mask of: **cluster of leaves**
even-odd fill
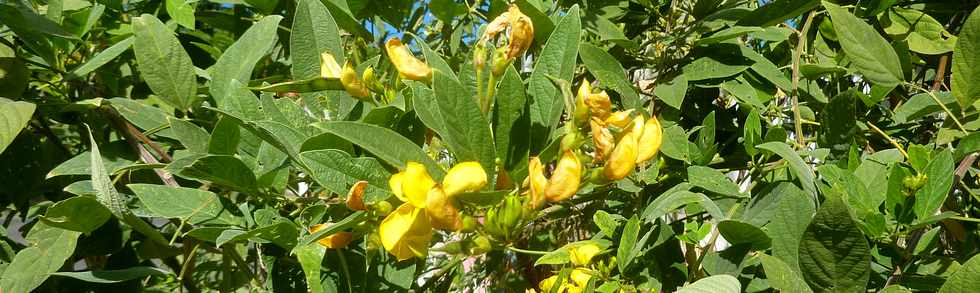
[[[644,292],[912,292],[917,291],[970,292],[980,288],[980,185],[976,163],[980,142],[980,14],[977,1],[647,0],[386,1],[336,0],[157,1],[16,0],[0,2],[0,204],[4,205],[0,245],[0,292],[78,292],[119,290],[180,291],[448,291],[505,288],[557,291]],[[529,156],[551,166],[561,155],[575,108],[572,86],[594,80],[591,86],[608,91],[615,106],[658,119],[663,126],[661,154],[620,181],[600,182],[585,171],[576,195],[507,223],[507,237],[485,237],[488,212],[512,205],[512,197],[526,192]],[[432,177],[441,179],[449,167],[465,161],[478,161],[491,179],[485,190],[455,196],[461,212],[478,223],[470,232],[437,232],[425,257],[399,261],[378,244],[377,229],[389,208],[352,211],[346,203],[350,188],[363,180],[363,203],[372,207],[401,203],[389,188],[389,178],[411,162],[421,163]],[[512,5],[530,18],[535,36],[527,51],[507,65],[499,77],[476,58],[483,29]],[[321,76],[321,54],[325,52],[361,73],[372,70],[369,98],[353,98],[336,79]],[[433,70],[429,79],[417,81],[401,77],[383,44],[392,37],[400,37]],[[317,242],[340,232],[354,235],[347,247],[328,249]]]

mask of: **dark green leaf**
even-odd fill
[[[339,30],[333,17],[327,8],[320,0],[301,0],[296,4],[297,8],[292,23],[292,30],[289,41],[290,54],[292,63],[291,72],[295,80],[320,77],[320,55],[324,52],[330,52],[339,64],[344,65],[346,55],[343,50]]]
[[[92,283],[117,283],[141,278],[149,276],[160,276],[173,275],[173,273],[165,270],[154,267],[139,266],[116,270],[91,271],[73,272],[57,272],[50,274],[59,276],[68,277]]]
[[[815,292],[864,292],[870,276],[870,249],[867,241],[852,219],[848,208],[840,198],[829,197],[824,202],[807,228],[800,243],[799,251],[800,265],[805,280]]]
[[[133,19],[133,29],[135,36],[134,51],[142,76],[150,88],[165,101],[177,108],[184,110],[189,108],[196,95],[196,78],[190,57],[183,48],[171,29],[167,28],[162,22],[152,15],[146,14]]]
[[[833,25],[843,49],[857,71],[863,74],[864,78],[875,84],[888,87],[897,85],[903,81],[904,77],[897,54],[890,44],[870,25],[839,6],[828,2],[822,2],[833,21]]]
[[[561,91],[555,87],[549,77],[557,78],[571,83],[572,76],[577,58],[581,30],[580,13],[578,6],[573,5],[559,23],[548,39],[539,56],[530,77],[527,91],[530,98],[529,110],[531,121],[532,137],[548,138],[550,133],[557,125],[564,108],[564,104]],[[532,141],[531,153],[538,153],[545,147],[548,140],[544,139]]]
[[[944,203],[953,184],[954,176],[954,162],[950,151],[944,150],[931,160],[923,171],[927,178],[925,185],[915,193],[914,213],[921,219],[933,215]]]
[[[729,243],[736,244],[749,244],[755,250],[764,250],[769,248],[772,242],[771,238],[762,230],[754,225],[736,220],[725,220],[718,223],[717,228],[720,233]]]
[[[11,101],[0,98],[0,153],[2,153],[6,148],[17,136],[20,132],[27,124],[31,118],[35,110],[36,106],[31,103],[19,101]]]
[[[951,85],[953,94],[959,104],[964,108],[970,105],[980,97],[980,7],[972,12],[963,25],[953,52],[952,71]]]
[[[166,218],[176,218],[187,221],[192,224],[206,223],[210,224],[241,225],[242,221],[224,208],[219,199],[214,193],[198,189],[147,184],[130,184],[127,185],[154,216]]]

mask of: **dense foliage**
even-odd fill
[[[460,0],[243,0],[183,1],[0,0],[0,224],[0,292],[234,291],[283,292],[476,291],[605,292],[975,292],[980,289],[980,170],[980,10],[978,1],[654,0]]]

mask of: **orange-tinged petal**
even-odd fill
[[[594,146],[595,146],[594,160],[597,162],[604,160],[611,154],[615,146],[615,139],[613,135],[603,124],[597,117],[593,117],[590,121],[590,129]]]
[[[534,37],[534,29],[530,18],[526,15],[522,13],[516,5],[511,5],[508,12],[508,17],[510,21],[511,31],[507,56],[510,59],[516,58],[524,53],[529,47],[533,41]]]
[[[361,180],[355,183],[351,188],[349,192],[346,200],[346,204],[349,209],[354,210],[368,210],[363,201],[364,192],[369,182]]]
[[[634,109],[630,109],[628,110],[615,112],[605,118],[605,124],[608,125],[615,126],[621,129],[625,129],[633,119],[630,116]]]
[[[335,59],[333,55],[327,52],[323,52],[320,56],[320,73],[321,77],[326,78],[339,78],[341,75],[342,69]]]
[[[346,92],[352,96],[356,98],[361,99],[368,97],[370,93],[369,89],[365,85],[359,78],[357,72],[350,63],[346,63],[342,70],[340,77],[342,85],[344,86]]]
[[[379,234],[382,244],[386,250],[394,256],[400,261],[414,257],[425,257],[432,237],[432,228],[428,218],[422,209],[418,209],[410,204],[406,203],[388,215],[382,222],[379,227]]]
[[[581,164],[576,154],[570,150],[565,150],[556,167],[551,177],[547,183],[545,190],[545,196],[548,201],[553,202],[557,202],[569,198],[577,192],[580,184],[582,169]]]
[[[618,180],[626,177],[632,172],[636,165],[637,151],[638,153],[635,133],[628,133],[622,137],[614,150],[605,163],[603,169],[603,175],[610,180]]]
[[[453,203],[451,197],[439,187],[430,189],[427,198],[427,204],[425,211],[429,218],[432,227],[437,229],[449,231],[458,231],[462,225],[462,220],[458,210]]]
[[[604,91],[594,94],[590,94],[585,97],[585,103],[587,104],[592,115],[601,119],[607,119],[612,112],[611,107],[611,101],[609,95]]]
[[[529,160],[528,170],[529,172],[528,177],[530,193],[531,203],[532,208],[537,209],[541,207],[545,201],[545,191],[548,181],[544,174],[544,167],[538,157],[531,157]]]
[[[416,58],[402,42],[397,38],[391,38],[386,42],[385,47],[391,61],[395,66],[401,76],[408,79],[421,81],[428,80],[431,76],[431,70],[427,64]]]
[[[453,196],[459,193],[480,191],[488,182],[488,177],[482,166],[478,162],[472,161],[455,164],[447,173],[442,182],[442,188],[448,196]]]
[[[323,238],[318,241],[319,244],[327,248],[334,249],[344,248],[352,239],[352,235],[350,232],[342,231],[330,235]],[[310,234],[314,233],[327,227],[327,224],[318,224],[311,226],[308,230]]]
[[[405,171],[402,172],[401,185],[401,190],[405,199],[402,201],[406,201],[418,208],[425,208],[426,202],[426,197],[430,189],[436,185],[435,181],[430,176],[427,172],[425,166],[420,163],[414,162],[407,162]]]
[[[642,134],[638,141],[638,150],[637,163],[644,162],[654,157],[659,151],[662,145],[663,139],[663,131],[659,120],[655,116],[648,119],[645,123]]]

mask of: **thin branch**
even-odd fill
[[[794,128],[796,136],[799,148],[805,146],[802,128],[802,119],[799,108],[799,91],[800,69],[799,71],[800,60],[806,46],[807,33],[811,25],[815,11],[810,11],[807,15],[806,20],[801,30],[798,34],[798,41],[796,49],[793,56],[792,71],[792,108],[794,116]]]
[[[899,150],[902,155],[907,159],[909,156],[907,152],[904,149],[896,140],[876,126],[873,123],[869,122],[865,122],[869,127],[870,128],[890,142],[895,148]]]

